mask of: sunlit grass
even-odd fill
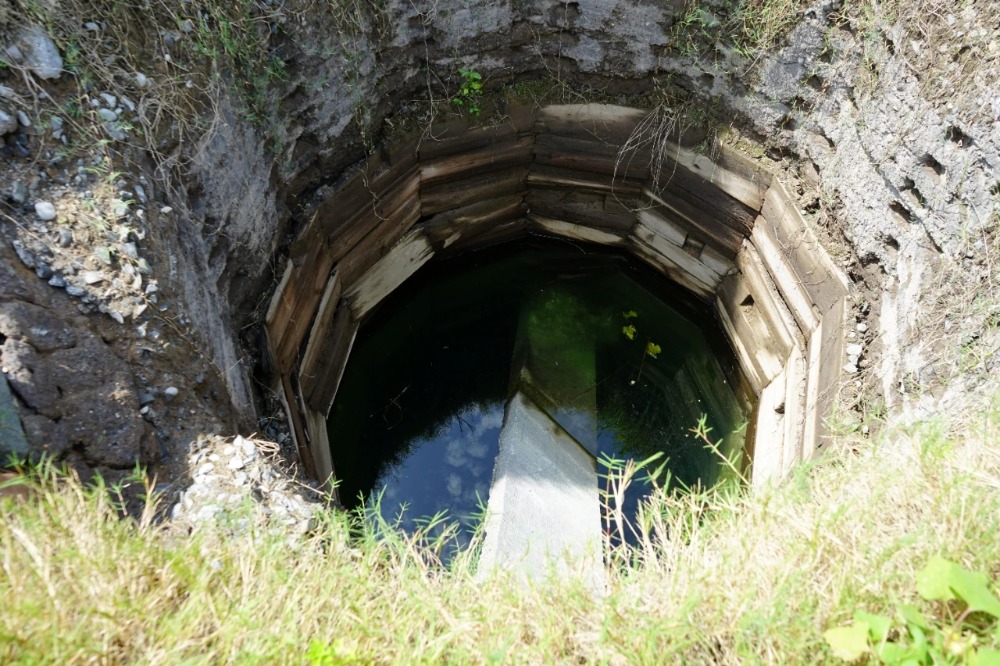
[[[891,614],[895,603],[914,603],[932,614],[936,611],[915,593],[914,574],[936,553],[997,579],[1000,569],[1000,409],[996,404],[956,428],[953,418],[894,433],[856,453],[835,453],[801,470],[783,487],[748,494],[729,485],[707,491],[658,493],[646,508],[648,538],[624,566],[615,558],[607,597],[595,599],[583,584],[568,579],[529,587],[501,578],[476,581],[473,556],[456,558],[444,568],[436,552],[442,525],[431,522],[427,533],[405,536],[373,521],[324,512],[310,536],[297,539],[258,526],[245,533],[206,530],[187,537],[168,536],[147,516],[139,521],[118,519],[112,493],[47,473],[32,479],[37,491],[29,502],[2,500],[0,537],[0,662],[5,663],[702,663],[795,663],[832,661],[822,631],[849,620],[856,609]]]

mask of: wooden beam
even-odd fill
[[[794,274],[819,312],[825,312],[839,299],[848,293],[848,282],[846,277],[834,264],[800,214],[789,194],[780,181],[775,180],[765,195],[762,212],[763,224],[785,262]]]
[[[305,402],[309,408],[327,417],[334,401],[359,328],[358,323],[353,319],[348,304],[342,300],[334,316],[334,323],[327,339],[323,341],[323,351],[312,375],[300,375]]]
[[[595,139],[619,145],[628,140],[640,122],[648,114],[644,110],[621,106],[593,103],[577,105],[549,105],[539,110],[535,125],[536,131],[540,134],[546,133],[588,139]]]
[[[345,294],[345,299],[350,306],[354,320],[362,321],[372,309],[428,261],[432,258],[434,251],[428,239],[421,229],[414,229],[401,239],[387,254],[363,274]]]
[[[625,242],[625,235],[548,217],[534,214],[528,214],[529,230],[535,233],[539,232],[543,235],[548,235],[607,246],[622,246]]]

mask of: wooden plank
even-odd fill
[[[732,326],[733,331],[747,352],[748,358],[755,368],[757,374],[765,384],[773,379],[782,370],[788,350],[773,333],[766,319],[762,316],[746,279],[742,274],[735,274],[726,278],[718,290],[718,303],[725,312]]]
[[[632,134],[639,123],[647,114],[645,110],[613,105],[592,103],[576,105],[549,105],[539,110],[535,126],[538,134],[547,133],[588,139],[597,139],[619,145],[625,142]]]
[[[712,270],[697,258],[670,240],[659,234],[641,220],[633,227],[632,236],[658,252],[687,273],[694,279],[703,284],[713,292],[718,288],[723,275]]]
[[[614,193],[624,196],[635,196],[643,192],[643,183],[637,179],[617,178],[613,180],[609,177],[589,172],[535,164],[531,168],[527,175],[527,183],[529,187],[559,187],[583,190],[589,190],[607,193]]]
[[[420,218],[420,200],[414,196],[388,217],[376,225],[338,264],[338,269],[346,291],[372,266],[384,256],[396,242],[406,234]]]
[[[523,193],[525,180],[528,173],[528,166],[514,166],[500,170],[444,182],[425,183],[421,186],[420,195],[422,203],[422,215],[428,217],[445,211],[463,207],[480,200],[491,199]]]
[[[529,228],[532,232],[607,246],[619,246],[624,244],[626,235],[613,233],[607,231],[544,216],[533,214],[528,214]]]
[[[632,234],[628,239],[626,244],[638,258],[642,259],[678,284],[686,288],[696,295],[704,300],[710,300],[714,293],[714,288],[695,279],[690,273],[679,266],[661,253],[651,247]]]
[[[712,158],[674,144],[669,144],[668,155],[679,164],[745,205],[754,211],[760,211],[766,191],[771,184],[772,176],[763,168],[737,152],[724,146],[716,145],[712,151]]]
[[[299,409],[296,395],[294,391],[291,376],[283,373],[279,382],[281,390],[279,394],[289,420],[290,428],[298,457],[306,475],[314,478],[315,471],[311,454],[307,445],[308,440]]]
[[[801,348],[797,344],[791,351],[785,364],[786,384],[785,411],[785,456],[782,462],[783,476],[786,477],[793,467],[802,460],[802,453],[801,446],[805,422],[806,396],[806,361]]]
[[[644,180],[649,177],[650,154],[648,150],[622,152],[620,145],[597,140],[540,133],[534,143],[533,155],[535,164],[605,175],[614,179],[630,179]]]
[[[658,235],[679,247],[683,247],[688,237],[688,231],[669,216],[663,214],[662,209],[649,207],[638,210],[637,215],[639,223],[654,231]]]
[[[786,262],[766,223],[759,223],[755,228],[751,238],[752,243],[786,304],[791,312],[804,336],[809,336],[819,323],[819,319],[813,305],[812,300],[796,274]]]
[[[413,229],[405,236],[381,259],[365,272],[345,294],[345,298],[351,309],[354,319],[361,321],[379,303],[433,257],[434,251],[431,244],[421,229]]]
[[[348,216],[346,210],[335,226],[321,226],[322,238],[328,242],[333,253],[333,260],[338,261],[352,251],[370,232],[387,219],[393,218],[400,209],[412,207],[414,202],[419,202],[420,187],[419,172],[414,169],[407,173],[404,178],[394,183],[392,188],[381,194],[369,192],[368,199]]]
[[[389,164],[381,152],[371,155],[353,168],[346,170],[334,187],[333,193],[319,205],[305,228],[299,232],[289,249],[290,256],[297,257],[305,253],[315,237],[337,232],[340,227],[354,218],[365,209],[371,209],[373,203],[399,187],[398,183],[408,175],[416,171],[416,157],[405,159],[399,157],[395,163]]]
[[[447,156],[460,154],[484,148],[494,144],[511,140],[523,132],[512,122],[487,127],[479,124],[476,120],[462,118],[433,124],[423,136],[418,148],[418,160],[422,163]]]
[[[274,321],[284,296],[284,292],[289,282],[293,269],[293,263],[290,259],[286,261],[284,272],[281,279],[272,296],[265,319],[266,326],[271,326]]]
[[[774,285],[753,245],[748,240],[737,258],[737,264],[746,281],[748,291],[753,296],[756,306],[768,325],[768,329],[780,346],[782,356],[787,355],[793,345],[799,343],[801,334],[791,314]]]
[[[340,499],[336,486],[326,419],[325,415],[306,407],[304,415],[304,422],[310,441],[309,447],[314,471],[313,478],[321,484],[321,489],[332,494],[335,503],[340,506]]]
[[[668,211],[671,219],[698,236],[700,240],[713,247],[723,256],[730,260],[734,260],[744,240],[744,235],[739,231],[727,225],[717,221],[680,200],[674,195],[668,192],[663,196],[647,188],[643,188],[642,193],[650,202],[651,206],[658,206]]]
[[[350,355],[359,326],[352,316],[348,304],[342,301],[334,316],[334,321],[329,338],[324,344],[324,353],[319,356],[321,360],[316,366],[314,374],[300,376],[305,401],[308,407],[324,416],[328,417]]]
[[[635,214],[624,205],[614,200],[613,196],[602,192],[583,192],[558,188],[545,188],[529,187],[525,196],[525,202],[530,212],[541,216],[568,221],[593,228],[606,230],[611,232],[628,233],[635,222]]]
[[[478,233],[467,233],[450,245],[441,256],[453,256],[460,253],[474,251],[524,237],[528,232],[528,221],[524,218],[518,218],[510,221],[494,225]]]
[[[317,314],[309,335],[307,345],[299,365],[300,374],[311,374],[318,360],[323,347],[323,342],[329,335],[333,320],[333,316],[342,294],[342,284],[339,278],[339,274],[335,271],[329,278],[319,305]]]
[[[821,419],[819,407],[820,381],[820,362],[822,351],[822,328],[818,325],[809,335],[806,359],[806,386],[802,449],[802,460],[812,460],[819,448],[819,434]]]
[[[421,181],[425,184],[439,180],[454,179],[508,168],[517,165],[528,164],[532,159],[533,136],[514,136],[510,139],[502,142],[492,143],[481,148],[439,158],[422,160],[420,166]]]
[[[659,197],[684,216],[693,219],[706,218],[735,230],[740,235],[745,237],[750,234],[758,211],[725,193],[708,180],[699,175],[688,170],[685,166],[668,159],[661,172],[659,182],[653,182],[648,188],[658,193]]]
[[[715,310],[720,322],[725,330],[727,339],[733,348],[743,374],[755,395],[759,395],[762,390],[767,383],[763,377],[757,363],[740,337],[726,307],[721,298],[717,297],[715,301]]]
[[[784,469],[783,462],[786,456],[785,427],[785,411],[786,377],[782,371],[761,391],[758,401],[756,418],[754,454],[752,464],[752,486],[757,487],[778,483],[784,478]],[[798,449],[796,441],[794,448]]]
[[[833,304],[823,317],[820,328],[822,345],[819,356],[819,366],[816,405],[818,415],[815,438],[817,449],[821,450],[830,443],[830,433],[829,420],[836,408],[842,385],[842,367],[845,362],[844,350],[845,320],[847,312],[846,299],[842,298]]]
[[[283,299],[283,305],[276,315],[272,328],[275,332],[275,361],[278,372],[283,374],[291,371],[320,301],[325,283],[332,269],[332,258],[324,245],[318,242],[309,254],[294,268],[285,292],[289,297]]]
[[[475,233],[479,227],[487,227],[523,217],[526,207],[520,194],[516,194],[475,202],[466,206],[441,213],[429,219],[421,225],[434,247],[439,250],[448,247],[466,233]]]
[[[789,265],[819,311],[824,313],[840,298],[848,293],[847,277],[835,266],[797,209],[784,186],[776,179],[764,197],[762,216],[765,225],[785,261]]]

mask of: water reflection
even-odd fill
[[[494,249],[428,265],[387,300],[361,329],[328,423],[332,455],[342,500],[349,508],[380,492],[382,516],[412,530],[419,519],[442,511],[469,528],[488,497],[506,400],[521,389],[595,457],[644,458],[658,451],[668,458],[667,470],[678,483],[711,485],[725,472],[721,460],[688,432],[705,413],[716,437],[724,437],[723,453],[739,454],[749,403],[733,382],[738,377],[732,356],[716,324],[700,304],[611,253],[585,251],[564,243],[531,243]],[[630,514],[647,489],[637,484],[626,497]],[[650,342],[661,350],[650,355]]]
[[[411,531],[417,528],[419,519],[444,512],[461,526],[460,545],[465,545],[487,500],[503,417],[504,407],[500,401],[484,404],[467,406],[447,420],[432,436],[415,439],[408,445],[409,455],[384,465],[370,493],[383,496],[380,506],[382,517],[391,524],[397,520],[403,529]]]

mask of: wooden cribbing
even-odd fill
[[[338,305],[333,318],[333,324],[326,339],[322,341],[322,349],[319,355],[319,362],[315,365],[311,375],[302,375],[300,379],[304,400],[309,408],[324,415],[328,415],[344,372],[359,326],[352,316],[348,304],[343,301]]]
[[[570,190],[558,188],[529,187],[525,199],[525,203],[532,214],[569,221],[588,227],[620,233],[628,233],[636,222],[636,212],[622,203],[616,202],[613,196],[603,192]]]
[[[520,193],[501,197],[479,201],[435,215],[421,225],[434,247],[439,250],[445,249],[467,234],[473,235],[492,227],[524,216],[527,207]]]
[[[650,154],[648,150],[632,151],[621,153],[618,145],[597,140],[544,133],[540,133],[534,141],[534,164],[549,166],[603,175],[615,179],[635,179],[644,180],[649,177]]]

